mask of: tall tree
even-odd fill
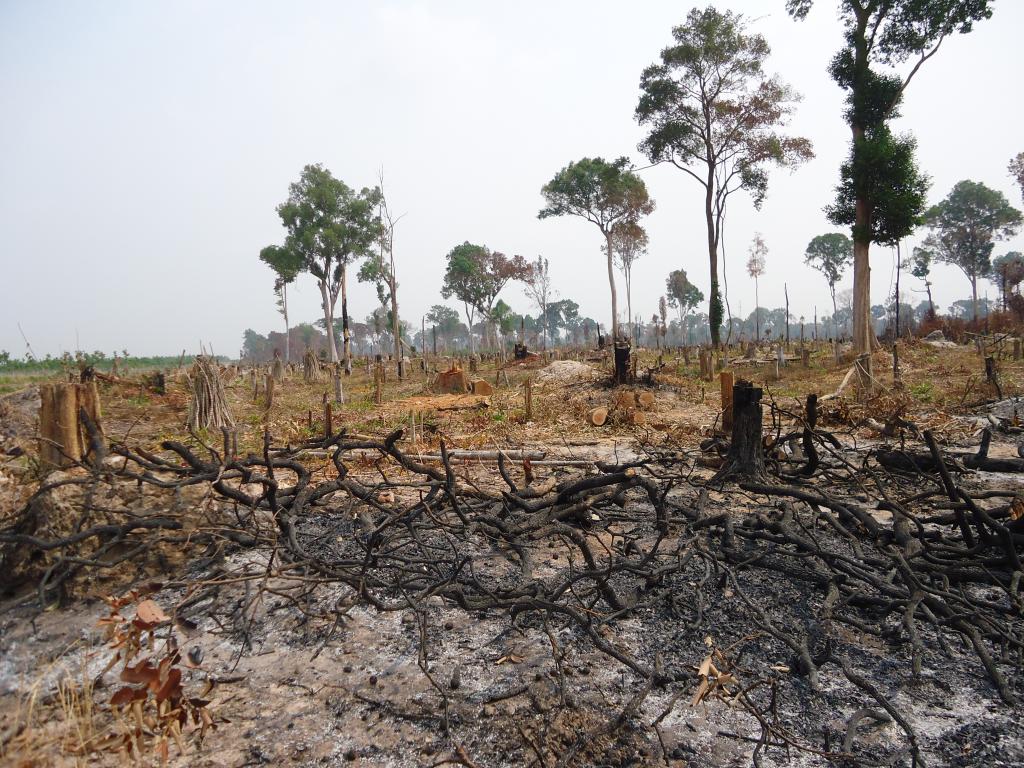
[[[848,94],[845,117],[852,133],[850,157],[841,167],[836,203],[826,210],[832,223],[851,226],[854,244],[854,351],[860,353],[869,352],[877,343],[871,325],[869,248],[872,243],[893,245],[914,229],[924,208],[928,181],[918,170],[913,157],[914,141],[908,137],[894,137],[888,127],[913,77],[950,34],[970,32],[974,22],[991,16],[991,0],[839,0],[845,43],[831,63],[830,75]],[[815,0],[787,0],[787,10],[797,19],[805,18]],[[914,64],[904,76],[885,70],[914,59]]]
[[[543,349],[547,348],[549,330],[548,325],[548,306],[554,293],[552,286],[548,260],[538,254],[537,260],[529,265],[529,272],[525,280],[526,291],[540,310],[540,318],[542,322],[543,338]]]
[[[614,226],[621,221],[634,220],[653,211],[654,204],[642,179],[630,170],[628,158],[621,157],[611,163],[597,156],[570,163],[556,174],[541,190],[547,204],[537,215],[541,219],[556,216],[571,215],[581,217],[597,226],[604,237],[612,310],[612,340],[618,340],[617,298],[614,279],[612,234]]]
[[[1022,199],[1024,199],[1024,152],[1020,152],[1009,163],[1008,169],[1010,173],[1014,178],[1021,190]]]
[[[760,314],[756,311],[760,308],[759,299],[759,277],[764,274],[766,267],[766,259],[768,250],[761,233],[756,233],[748,251],[749,255],[746,267],[748,274],[755,280],[755,307],[756,339],[760,342]]]
[[[352,260],[366,256],[379,237],[380,221],[376,214],[381,192],[376,188],[354,191],[319,164],[305,166],[298,181],[289,186],[289,198],[276,209],[287,231],[285,247],[302,258],[303,269],[315,277],[321,292],[322,306],[332,362],[337,362],[339,358],[334,331],[333,317],[337,298],[342,298],[345,371],[351,373],[351,361],[347,303],[347,267]]]
[[[1003,194],[980,183],[965,180],[957,183],[945,199],[927,211],[924,222],[931,232],[921,246],[921,250],[928,251],[934,260],[954,265],[963,271],[971,284],[974,322],[978,319],[977,281],[991,273],[991,255],[995,242],[1016,235],[1022,222],[1021,212],[1011,206]]]
[[[285,247],[271,245],[262,249],[260,253],[260,259],[270,267],[276,274],[274,290],[278,300],[278,306],[285,322],[285,363],[290,362],[290,334],[288,309],[287,286],[294,281],[303,267],[303,261],[300,255]]]
[[[652,162],[669,162],[688,174],[704,188],[704,206],[710,274],[709,315],[713,345],[719,344],[723,313],[718,264],[727,200],[734,192],[746,189],[759,209],[767,193],[768,170],[772,165],[792,168],[814,156],[808,139],[781,135],[777,129],[785,124],[799,97],[787,84],[763,72],[770,49],[763,36],[747,33],[744,16],[711,8],[690,10],[685,24],[672,28],[673,44],[661,51],[661,63],[648,67],[641,76],[641,94],[635,115],[640,124],[649,127],[649,133],[639,147]]]
[[[852,259],[853,249],[853,243],[847,235],[838,232],[815,236],[808,245],[805,252],[805,263],[822,273],[828,284],[832,300],[834,315],[837,310],[836,301],[836,285],[840,280],[845,269]]]
[[[688,280],[685,270],[680,269],[671,271],[666,279],[667,303],[678,311],[680,332],[683,336],[683,343],[688,343],[685,320],[690,311],[696,307],[704,298],[702,292]],[[659,310],[661,313],[663,326],[666,319],[663,296],[659,304]]]
[[[613,249],[613,258],[617,265],[624,275],[627,303],[627,316],[631,324],[633,319],[631,305],[631,272],[634,262],[645,254],[649,240],[647,233],[641,225],[634,219],[626,219],[615,224],[612,229],[611,245]]]
[[[478,311],[488,327],[493,323],[493,307],[498,294],[510,280],[525,280],[530,269],[522,256],[508,257],[504,254],[479,245],[472,244],[467,241],[451,250],[447,256],[447,265],[441,293],[444,298],[456,297],[463,302],[470,331],[471,352],[475,352],[472,330],[474,317]]]
[[[500,341],[503,348],[506,339],[515,329],[516,324],[520,316],[515,313],[511,306],[501,299],[497,299],[491,312],[491,319],[495,326],[496,331],[500,334]]]
[[[1014,290],[1024,279],[1024,255],[1016,251],[1012,251],[992,260],[990,278],[999,286],[1002,299],[1002,310],[1006,311],[1009,304],[1008,300]]]
[[[438,334],[440,334],[445,343],[450,343],[458,332],[460,323],[458,312],[454,309],[445,305],[439,304],[435,304],[430,309],[426,315],[426,320],[432,324]]]
[[[390,304],[389,316],[391,324],[394,347],[394,353],[398,377],[403,378],[406,374],[401,347],[400,321],[398,312],[397,281],[394,252],[395,227],[404,214],[396,216],[389,206],[384,190],[384,178],[382,170],[379,175],[379,191],[378,216],[381,223],[377,253],[369,256],[363,263],[358,274],[358,279],[362,282],[373,282],[376,286],[379,299],[383,307]]]
[[[928,299],[928,311],[926,319],[934,321],[936,316],[935,306],[932,297],[930,275],[933,253],[926,248],[915,247],[912,253],[911,262],[911,274],[924,282],[925,287]]]

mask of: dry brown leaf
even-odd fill
[[[1015,521],[1024,517],[1024,498],[1019,496],[1015,496],[1011,504],[1010,511],[1010,518]]]
[[[151,600],[144,600],[138,604],[136,611],[136,615],[138,619],[148,624],[158,624],[170,620],[170,618],[157,603]]]
[[[691,706],[695,706],[701,702],[706,695],[710,688],[707,678],[702,678],[700,685],[691,702]]]
[[[698,675],[705,678],[709,676],[710,673],[713,666],[712,661],[712,656],[708,655],[701,664],[698,670]]]

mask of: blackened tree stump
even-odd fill
[[[732,439],[725,463],[712,479],[711,483],[720,483],[730,480],[763,480],[765,475],[764,450],[762,436],[762,420],[763,414],[761,402],[762,390],[748,381],[740,380],[733,386],[733,416]]]

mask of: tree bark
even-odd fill
[[[716,235],[713,204],[714,176],[714,167],[713,162],[709,161],[709,172],[706,187],[705,207],[710,275],[709,312],[709,327],[713,348],[717,349],[720,341],[720,330],[722,315],[717,266],[718,266],[718,255],[717,250],[718,240]],[[708,150],[710,159],[710,146]]]
[[[392,257],[392,267],[391,278],[389,282],[389,287],[391,295],[392,323],[395,352],[397,363],[397,372],[399,379],[403,379],[406,373],[404,366],[401,346],[401,332],[396,289],[397,287],[397,282],[394,276],[394,262]]]
[[[977,292],[977,277],[971,277],[972,297],[972,306],[973,324],[977,327],[978,319]]]
[[[710,482],[717,483],[735,479],[761,479],[765,475],[762,433],[762,389],[754,386],[748,381],[740,380],[733,386],[733,414],[732,439],[725,464]]]
[[[287,283],[282,282],[282,303],[283,315],[285,323],[285,363],[290,362],[290,333],[287,300]]]
[[[346,266],[343,262],[341,269],[341,291],[343,320],[343,344],[344,366],[346,375],[351,375],[352,370],[351,357],[351,350],[350,329],[348,320],[347,301],[347,271]],[[331,362],[337,362],[336,358]]]
[[[333,326],[333,305],[330,298],[327,284],[325,280],[320,280],[319,285],[322,297],[322,302],[328,342],[332,362],[336,362],[339,360]]]
[[[631,306],[631,293],[630,270],[628,267],[624,269],[624,274],[627,296],[627,308],[628,318],[627,327],[629,330],[631,344],[634,343],[635,332],[634,331],[635,326]]]
[[[613,250],[611,234],[611,230],[609,229],[604,232],[606,238],[607,256],[607,263],[608,277],[610,286],[612,310],[611,332],[611,336],[613,347],[618,338],[617,301],[617,297],[614,278],[613,263]]]

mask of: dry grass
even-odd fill
[[[344,378],[345,405],[333,407],[332,427],[362,434],[382,434],[408,425],[411,412],[427,426],[421,446],[434,449],[443,437],[450,447],[468,448],[523,444],[561,444],[567,441],[627,439],[638,433],[669,432],[678,424],[710,426],[720,406],[719,384],[699,379],[695,354],[687,366],[681,354],[662,352],[664,365],[656,375],[657,415],[641,428],[614,422],[598,430],[585,424],[585,414],[590,408],[611,403],[615,392],[607,385],[608,363],[591,362],[604,376],[594,381],[535,384],[532,420],[525,420],[524,385],[543,364],[509,365],[489,398],[452,398],[431,392],[429,379],[416,365],[407,380],[399,381],[390,370],[383,387],[383,405],[374,405],[372,370],[357,364],[352,375]],[[892,389],[891,354],[885,351],[875,354],[875,374],[883,389],[867,406],[850,405],[844,412],[856,419],[885,417],[888,411],[901,410],[908,419],[916,417],[937,428],[949,425],[950,417],[995,394],[983,375],[983,360],[973,348],[938,349],[918,340],[900,347],[903,389]],[[331,382],[305,383],[299,368],[275,388],[273,407],[265,409],[262,396],[256,399],[247,378],[239,377],[226,383],[226,401],[237,425],[239,453],[261,451],[263,430],[269,429],[277,442],[296,442],[323,433],[323,400],[334,400]],[[101,386],[107,436],[156,450],[164,439],[182,439],[188,404],[186,381],[170,372],[167,395],[156,395],[139,386]],[[810,392],[825,394],[836,390],[850,366],[835,363],[830,349],[823,345],[814,352],[809,369],[791,362],[776,380],[772,364],[737,364],[733,369],[737,377],[747,378],[766,387],[766,397],[795,408]],[[996,352],[1004,397],[1024,392],[1024,363],[1011,361],[1008,348]],[[638,374],[657,364],[657,350],[638,352]],[[494,363],[483,363],[477,375],[493,384],[498,378]],[[214,447],[222,444],[221,435],[199,432],[199,436]],[[688,427],[684,434],[697,438]]]

